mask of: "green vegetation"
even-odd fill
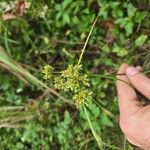
[[[119,113],[118,109],[116,89],[115,85],[117,70],[120,65],[124,62],[135,65],[142,65],[145,71],[150,71],[150,56],[149,49],[150,17],[149,13],[150,9],[150,1],[146,0],[137,0],[133,1],[129,0],[124,1],[114,0],[75,0],[52,0],[48,2],[45,0],[26,0],[25,8],[17,14],[16,7],[17,1],[1,0],[0,7],[0,79],[0,150],[60,150],[94,150],[98,149],[119,150],[132,150],[136,149],[127,142],[119,127],[118,122]],[[14,14],[12,19],[4,19],[3,14]]]

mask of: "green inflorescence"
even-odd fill
[[[92,100],[92,93],[89,89],[90,85],[90,82],[88,77],[87,74],[85,74],[81,73],[82,69],[82,65],[78,65],[72,66],[74,65],[69,65],[67,69],[60,72],[60,74],[54,75],[53,70],[54,70],[52,66],[48,65],[46,65],[43,70],[42,72],[44,75],[44,79],[53,79],[53,86],[55,89],[62,90],[65,92],[69,92],[73,93],[73,98],[75,106],[78,108],[82,106],[84,104],[88,105],[88,101]]]
[[[46,65],[42,71],[42,72],[44,75],[44,77],[42,77],[46,80],[49,79],[53,77],[53,72],[54,68],[52,66],[48,65]]]

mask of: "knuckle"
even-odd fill
[[[132,80],[136,85],[138,82],[139,86],[142,82],[143,84],[143,74],[140,72],[136,74],[132,77],[131,78]]]

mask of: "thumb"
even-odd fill
[[[126,74],[132,85],[135,89],[136,89],[142,94],[149,99],[150,99],[150,79],[147,77],[136,68],[137,67],[129,66],[131,67],[127,67],[126,72]]]
[[[141,108],[141,105],[137,97],[136,93],[132,87],[130,86],[130,81],[129,81],[127,76],[126,75],[122,75],[117,77],[117,85],[118,101],[119,105],[120,115],[124,117],[128,117],[134,113]],[[125,72],[128,67],[128,65],[126,64],[122,64],[120,68],[119,69],[118,74],[124,74]],[[127,84],[128,82],[129,84]]]

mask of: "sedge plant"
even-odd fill
[[[44,79],[50,81],[52,87],[55,89],[63,91],[67,93],[72,93],[73,104],[74,104],[77,109],[83,108],[88,123],[92,133],[98,145],[99,149],[104,149],[104,147],[107,147],[112,148],[118,150],[122,150],[119,147],[105,143],[102,139],[100,135],[96,132],[90,119],[89,113],[87,108],[90,107],[89,104],[91,101],[95,101],[93,99],[93,93],[91,89],[90,88],[90,75],[87,73],[83,73],[83,66],[81,61],[90,37],[94,28],[95,25],[98,19],[99,15],[98,15],[93,23],[87,38],[83,47],[81,51],[81,53],[79,57],[78,63],[74,65],[73,64],[69,64],[68,68],[59,72],[56,73],[54,68],[50,65],[46,65],[42,71]],[[102,78],[108,78],[115,81],[116,77],[109,77],[109,75],[103,75]]]

